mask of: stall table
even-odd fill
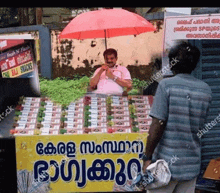
[[[153,102],[153,96],[130,96],[126,97],[118,96],[113,96],[99,97],[86,95],[82,98],[67,105],[60,105],[54,102],[49,97],[20,97],[20,101],[16,107],[13,128],[10,132],[12,136],[15,136],[17,185],[18,192],[27,192],[31,191],[44,192],[59,191],[70,192],[104,192],[119,191],[123,189],[129,188],[130,184],[136,173],[141,171],[142,163],[141,159],[145,146],[151,119],[149,116],[150,109]]]

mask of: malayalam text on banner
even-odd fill
[[[134,178],[132,170],[132,167],[136,167],[138,172],[141,172],[142,162],[140,159],[144,151],[146,142],[147,134],[139,134],[133,133],[131,134],[106,134],[84,135],[61,135],[39,136],[16,136],[16,143],[17,176],[18,184],[18,190],[23,191],[22,188],[27,188],[24,190],[30,190],[30,189],[47,192],[88,192],[113,191],[114,185],[123,186],[128,180],[132,180]]]

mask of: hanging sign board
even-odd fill
[[[219,39],[220,37],[220,15],[214,15],[195,15],[175,17],[167,17],[165,20],[165,38],[166,40],[171,39]]]
[[[174,45],[177,40],[182,40],[203,39],[220,39],[220,15],[218,14],[214,14],[210,15],[194,15],[180,16],[176,16],[166,17],[165,20],[164,38],[163,49],[163,63],[162,65],[163,75],[172,75],[171,71],[169,69],[168,52],[169,54],[170,48]]]
[[[25,74],[25,77],[31,76],[34,68],[34,61],[31,48],[29,45],[26,45],[14,50],[10,51],[0,54],[0,64],[2,76],[4,78],[9,78],[24,77]]]

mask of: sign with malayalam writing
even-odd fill
[[[164,71],[163,75],[172,75],[172,72],[170,71],[168,55],[169,52],[171,47],[175,45],[176,41],[180,40],[184,40],[186,41],[192,39],[220,39],[220,15],[218,14],[214,14],[210,15],[197,15],[177,16],[166,17],[165,22],[163,50],[162,67],[162,71]]]
[[[0,54],[0,65],[3,79],[4,78],[12,78],[19,77],[23,75],[28,73],[33,72],[34,68],[32,52],[30,46],[24,46],[20,48],[12,51],[10,51]]]
[[[23,192],[33,191],[42,192],[94,192],[113,191],[114,186],[123,186],[129,180],[133,180],[132,167],[135,166],[140,173],[142,166],[142,162],[139,158],[142,156],[146,142],[147,134],[141,134],[133,133],[131,134],[115,134],[73,135],[26,136],[16,136],[16,153],[17,169],[18,191]]]
[[[166,40],[175,39],[219,39],[220,37],[220,15],[215,14],[213,15],[193,15],[187,16],[171,17],[167,17],[165,20],[165,38]]]

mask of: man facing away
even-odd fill
[[[93,93],[102,94],[118,95],[122,95],[123,91],[123,87],[126,87],[129,91],[132,87],[131,76],[129,72],[126,67],[121,66],[117,64],[116,65],[117,59],[117,50],[111,48],[106,50],[103,54],[105,62],[106,63],[96,70],[90,81],[90,86],[94,89],[97,85],[97,90],[93,91]]]
[[[171,180],[168,185],[157,189],[146,191],[149,193],[193,193],[195,189],[196,179],[200,172],[201,158],[201,143],[200,139],[197,135],[197,133],[204,125],[211,100],[211,89],[206,83],[192,76],[191,73],[195,68],[199,59],[200,53],[198,49],[190,44],[189,43],[181,42],[169,51],[169,62],[171,69],[175,76],[171,78],[164,79],[159,83],[154,100],[150,115],[153,119],[150,128],[146,146],[146,151],[143,157],[143,173],[149,164],[159,159],[163,159],[168,163],[171,173]],[[175,161],[172,160],[175,156]]]

